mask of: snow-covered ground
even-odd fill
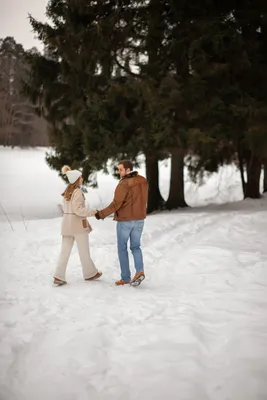
[[[92,255],[97,265],[104,273],[101,282],[83,282],[76,247],[73,252],[68,269],[68,285],[60,288],[51,287],[51,277],[60,249],[60,218],[50,218],[57,215],[64,183],[44,163],[44,150],[18,150],[0,149],[0,202],[2,206],[0,224],[0,400],[162,400],[266,400],[267,396],[267,250],[266,241],[267,199],[240,202],[241,190],[239,176],[233,167],[226,167],[199,188],[187,180],[186,197],[189,204],[196,206],[235,200],[229,205],[219,204],[154,215],[147,218],[143,241],[143,247],[147,278],[139,288],[115,287],[113,281],[120,276],[116,252],[115,224],[110,217],[104,221],[92,220],[94,230],[90,237]],[[87,200],[92,208],[109,203],[117,181],[107,175],[99,174],[99,190],[88,189]],[[169,167],[161,165],[161,187],[163,195],[167,196]]]

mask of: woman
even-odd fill
[[[62,168],[62,174],[67,176],[69,184],[62,195],[64,197],[63,216],[61,232],[62,236],[62,246],[60,255],[54,275],[54,284],[59,285],[66,284],[66,271],[67,265],[74,242],[75,241],[77,245],[83,272],[83,276],[85,280],[94,280],[101,277],[102,273],[97,270],[90,256],[88,235],[92,230],[87,218],[96,214],[96,211],[88,210],[85,205],[85,197],[80,187],[83,181],[82,174],[79,170],[72,170],[67,166],[62,167]]]

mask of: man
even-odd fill
[[[146,210],[148,194],[148,183],[146,179],[133,170],[133,163],[128,160],[124,160],[118,163],[118,171],[121,179],[115,191],[114,198],[109,206],[96,213],[96,219],[103,219],[114,213],[114,218],[117,222],[117,242],[118,254],[121,271],[121,278],[115,285],[123,285],[127,284],[138,285],[145,279],[142,251],[140,245],[146,214]],[[130,248],[133,255],[136,273],[132,281],[129,265],[129,259],[127,245],[130,238]]]

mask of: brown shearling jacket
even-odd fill
[[[113,200],[110,205],[98,212],[98,216],[103,219],[112,214],[114,214],[114,219],[117,221],[122,221],[141,220],[146,218],[146,213],[148,194],[148,184],[147,180],[136,172],[132,172],[124,176],[120,181],[116,187]]]

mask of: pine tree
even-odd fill
[[[158,160],[171,154],[172,161],[170,194],[165,206],[170,209],[185,206],[183,177],[184,157],[189,153],[198,156],[197,165],[191,164],[192,171],[217,170],[219,165],[235,161],[240,165],[245,195],[257,197],[257,183],[263,160],[266,155],[264,141],[265,110],[265,61],[266,31],[263,20],[259,19],[263,5],[258,2],[249,15],[250,2],[233,4],[227,1],[192,1],[187,4],[161,0],[137,1],[124,0],[117,3],[79,0],[58,1],[50,0],[47,9],[47,14],[53,24],[42,24],[31,18],[33,29],[44,43],[46,50],[46,56],[29,55],[31,78],[28,85],[28,92],[35,101],[39,101],[40,111],[50,123],[50,139],[57,152],[47,158],[50,165],[58,170],[63,162],[83,165],[85,179],[92,171],[105,167],[107,159],[117,160],[122,157],[135,158],[141,151],[146,157],[147,176],[150,183],[148,212],[162,208],[164,202],[160,193],[158,178]],[[260,88],[259,80],[264,82]]]
[[[108,1],[97,2],[77,1],[64,1],[50,0],[47,7],[47,16],[53,24],[37,22],[33,17],[29,18],[34,31],[45,46],[46,52],[45,56],[28,54],[28,62],[31,68],[31,73],[26,90],[33,101],[39,101],[39,110],[45,117],[50,125],[50,141],[56,152],[47,157],[47,161],[52,168],[59,170],[62,163],[70,163],[74,168],[78,165],[84,167],[84,175],[85,181],[94,169],[94,165],[88,159],[84,144],[84,133],[79,125],[80,114],[87,110],[88,95],[96,90],[100,84],[106,83],[100,78],[112,68],[109,44],[110,30],[114,22],[114,14]]]
[[[266,102],[263,94],[266,90],[266,64],[264,58],[266,41],[263,35],[264,30],[261,26],[265,5],[259,1],[256,5],[249,2],[242,2],[233,7],[233,12],[213,26],[216,30],[213,35],[210,34],[198,48],[199,58],[202,62],[198,62],[196,52],[193,67],[197,74],[201,76],[205,83],[206,91],[203,101],[204,108],[203,115],[196,122],[193,138],[197,140],[193,150],[201,156],[198,163],[198,169],[216,170],[220,164],[238,160],[243,184],[244,197],[260,198],[259,182],[263,158],[266,153],[266,136],[265,132]]]
[[[41,98],[42,110],[51,125],[51,142],[56,148],[57,154],[47,158],[52,167],[59,169],[60,162],[75,160],[84,166],[90,162],[91,169],[103,166],[108,158],[119,158],[122,153],[132,158],[141,151],[151,150],[151,140],[152,132],[147,132],[147,142],[138,147],[140,139],[136,133],[141,130],[134,120],[137,114],[133,112],[136,100],[127,96],[136,83],[139,87],[139,80],[129,68],[130,62],[138,58],[144,49],[135,45],[136,41],[142,39],[148,28],[147,10],[148,6],[146,2],[123,1],[117,6],[108,1],[100,2],[70,1],[66,2],[51,0],[47,8],[47,15],[53,22],[53,26],[42,24],[31,18],[32,27],[49,51],[50,57],[30,57],[29,61],[32,67],[32,78],[28,88],[34,98]],[[158,188],[158,177],[157,164],[158,156],[152,147],[151,155],[147,157],[147,170],[150,186],[148,212],[158,208],[158,202],[162,200]],[[123,79],[115,79],[114,71],[122,70]],[[160,20],[160,12],[154,8],[149,12],[150,17],[156,11]],[[50,68],[50,73],[43,79],[46,68]],[[154,59],[160,45],[160,42],[154,50]],[[155,69],[156,65],[150,62],[149,66]]]

